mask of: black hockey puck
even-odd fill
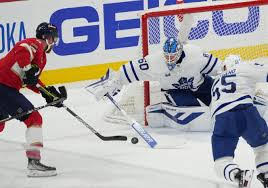
[[[132,144],[137,144],[139,140],[138,139],[137,137],[133,137],[131,140]]]

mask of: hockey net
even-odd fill
[[[177,5],[164,6],[160,8],[150,9],[140,14],[141,24],[141,33],[139,49],[143,56],[162,50],[163,44],[167,37],[176,37],[183,43],[189,42],[199,46],[222,60],[229,54],[239,54],[243,60],[251,60],[261,58],[268,63],[268,16],[264,13],[268,11],[268,0],[251,0],[243,1],[239,0],[233,1],[218,1],[194,3],[183,3],[178,1]],[[147,105],[163,101],[164,99],[160,91],[159,84],[146,81],[143,83],[138,83],[132,84],[123,89],[118,99],[120,104],[127,113],[141,123],[146,125],[145,108]],[[113,123],[126,123],[126,121],[117,109],[114,108],[109,110],[105,114],[104,119]]]

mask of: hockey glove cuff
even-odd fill
[[[53,86],[49,86],[44,88],[48,91],[46,92],[45,92],[41,90],[40,91],[41,94],[44,99],[45,97],[46,102],[49,103],[53,102],[61,98],[63,98],[67,99],[67,92],[65,87],[63,86],[59,87],[58,90]],[[63,101],[60,102],[55,104],[52,106],[59,107],[57,108],[63,107]]]

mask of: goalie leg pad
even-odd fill
[[[175,128],[179,129],[183,131],[211,131],[213,128],[211,121],[209,108],[205,106],[203,107],[181,107],[175,106],[169,103],[160,103],[146,107],[147,119],[149,126],[154,127],[168,127]]]
[[[149,126],[153,128],[156,128],[165,127],[165,123],[164,121],[165,117],[164,111],[162,107],[162,103],[157,103],[159,104],[150,105],[146,107],[147,121]]]
[[[38,111],[35,111],[31,113],[26,120],[24,120],[25,125],[26,123],[27,128],[31,127],[32,126],[37,126],[42,127],[42,117]]]
[[[218,177],[223,178],[228,181],[235,181],[235,177],[236,173],[238,173],[240,169],[237,164],[236,165],[233,161],[233,157],[223,157],[216,160],[215,161],[214,165],[214,169]]]

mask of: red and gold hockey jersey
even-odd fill
[[[29,38],[21,41],[17,43],[16,44],[12,50],[4,57],[0,60],[0,83],[16,89],[19,90],[23,87],[24,83],[23,84],[23,79],[25,76],[25,72],[29,70],[33,64],[38,66],[40,70],[39,75],[40,75],[44,68],[46,64],[46,54],[42,45],[40,41],[39,41],[35,38]],[[39,93],[38,89],[36,87],[28,86],[26,86],[30,89],[38,93]],[[37,82],[43,86],[45,85],[39,80]]]

